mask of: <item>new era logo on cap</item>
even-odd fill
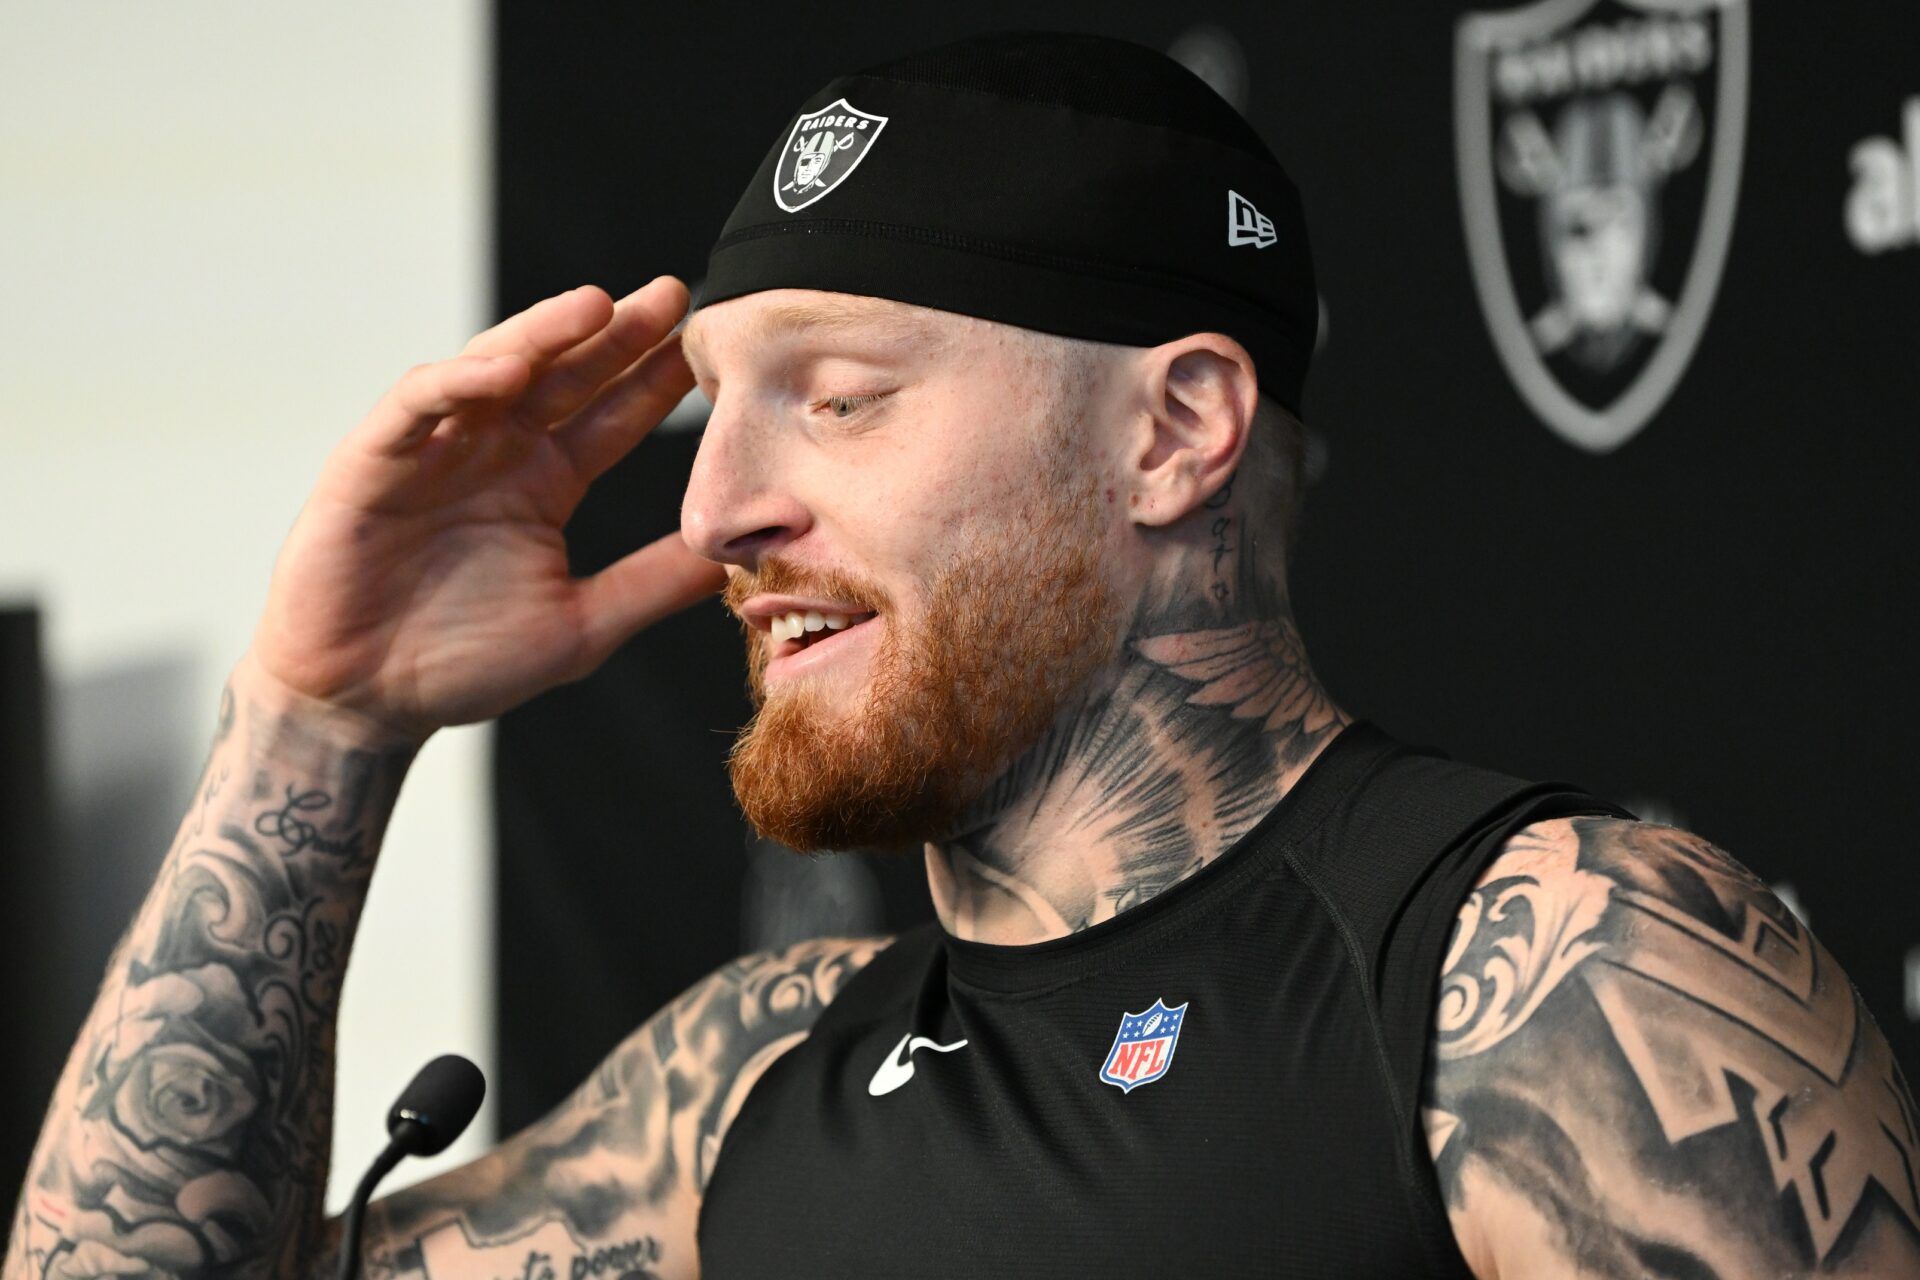
[[[1277,238],[1271,219],[1261,213],[1249,200],[1230,189],[1228,193],[1228,242],[1229,247],[1252,244],[1257,248],[1266,248],[1275,243]]]

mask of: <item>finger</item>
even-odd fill
[[[542,428],[566,418],[591,400],[601,387],[668,335],[685,311],[689,294],[684,284],[670,276],[660,276],[616,304],[612,318],[602,330],[556,359],[537,375],[515,406],[515,414],[525,424]]]
[[[597,286],[585,285],[535,304],[470,339],[462,353],[469,355],[516,355],[539,367],[604,328],[613,315],[613,304],[608,294]]]
[[[727,578],[722,567],[691,552],[677,532],[664,536],[578,583],[584,645],[595,667],[636,632],[720,590]]]
[[[413,367],[388,390],[353,435],[370,451],[396,457],[422,444],[443,418],[464,408],[517,395],[524,389],[531,371],[525,360],[514,356],[463,356]]]
[[[656,346],[624,373],[605,386],[595,399],[551,435],[580,477],[590,483],[628,453],[692,389],[695,379],[682,353],[678,333]]]

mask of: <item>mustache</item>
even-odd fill
[[[721,596],[725,605],[737,618],[748,599],[761,594],[814,595],[847,602],[866,612],[883,613],[892,610],[891,596],[880,585],[842,570],[831,568],[808,568],[781,557],[768,557],[753,570],[731,575]]]

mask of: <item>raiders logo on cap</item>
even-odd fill
[[[842,97],[826,108],[802,116],[795,124],[774,171],[774,199],[781,209],[794,213],[818,200],[842,183],[867,155],[889,118],[856,110]]]

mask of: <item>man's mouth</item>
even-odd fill
[[[835,637],[841,633],[868,622],[878,615],[872,612],[844,614],[807,610],[774,615],[769,621],[770,657],[784,657]]]

